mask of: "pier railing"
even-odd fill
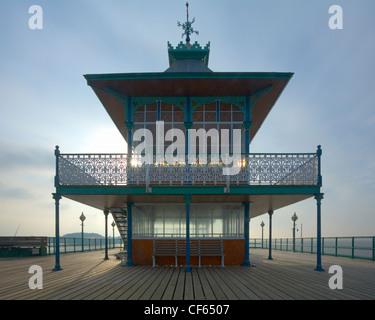
[[[358,236],[356,237],[322,237],[322,255],[326,255],[352,258],[365,259],[375,261],[375,236]],[[271,240],[272,250],[291,251],[315,254],[317,245],[316,242],[316,238],[296,238],[293,244],[293,238],[276,238]],[[269,240],[256,238],[257,239],[250,239],[250,248],[269,248]]]
[[[60,253],[72,253],[88,251],[103,250],[105,249],[105,238],[84,238],[83,243],[81,238],[60,237]],[[47,242],[47,254],[51,255],[55,254],[56,250],[56,237],[48,237]],[[123,240],[118,238],[112,239],[114,238],[108,238],[108,249],[119,248],[123,248],[124,246]]]
[[[204,163],[197,161],[193,163],[182,161],[177,161],[171,164],[166,161],[155,158],[152,164],[147,164],[141,156],[129,156],[125,154],[62,154],[56,152],[56,177],[55,182],[56,186],[111,186],[144,185],[149,186],[204,185],[209,186],[224,185],[320,185],[320,153],[296,153],[279,154],[275,153],[263,154],[243,154],[227,166],[222,160],[214,162],[209,160]],[[226,169],[232,168],[237,167],[231,174],[224,173]]]

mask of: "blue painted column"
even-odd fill
[[[192,270],[190,264],[190,202],[192,198],[192,196],[190,195],[184,195],[184,199],[186,203],[186,264],[184,272],[191,272]]]
[[[321,264],[321,249],[322,251],[321,244],[321,200],[323,199],[323,195],[325,194],[320,193],[319,194],[315,194],[315,197],[314,197],[317,202],[317,264],[315,270],[316,271],[324,271]]]
[[[133,202],[127,202],[127,224],[128,222],[127,229],[127,264],[126,262],[125,266],[132,267],[136,265],[132,262],[132,216]]]
[[[105,255],[104,260],[108,260],[109,259],[108,256],[108,216],[109,212],[108,210],[104,210],[105,222]]]
[[[53,270],[51,271],[58,271],[62,270],[61,266],[60,265],[60,245],[59,226],[59,202],[62,198],[61,194],[55,193],[53,193],[53,198],[55,201],[55,266]]]
[[[241,266],[249,267],[253,267],[254,265],[251,264],[249,258],[249,240],[250,226],[249,228],[250,220],[250,202],[245,202],[243,203],[244,207],[244,228],[245,248],[245,260],[243,264]]]
[[[268,212],[269,216],[269,255],[268,260],[273,260],[272,255],[272,220],[273,210],[269,210]]]

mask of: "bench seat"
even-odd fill
[[[153,251],[152,255],[153,263],[153,267],[157,266],[156,265],[156,257],[161,256],[171,256],[175,257],[175,267],[179,266],[178,265],[178,256],[186,256],[186,240],[153,240]],[[225,258],[223,240],[212,240],[206,241],[199,240],[195,241],[190,241],[190,256],[199,256],[199,267],[201,267],[201,256],[221,256],[221,266],[224,267],[224,256]]]

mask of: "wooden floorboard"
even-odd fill
[[[150,266],[125,267],[114,257],[118,249],[109,250],[109,260],[104,260],[104,251],[96,251],[61,255],[62,271],[53,272],[54,256],[7,259],[0,260],[0,300],[196,300],[200,301],[207,300],[375,300],[375,262],[356,259],[322,256],[324,272],[315,272],[316,255],[278,251],[273,251],[273,260],[268,260],[268,250],[256,249],[250,251],[251,261],[256,267],[228,266],[224,267],[214,266],[193,267],[191,273],[184,272],[184,267],[159,266],[154,268]],[[343,290],[330,290],[328,283],[333,274],[327,272],[332,265],[340,265],[343,270]],[[43,289],[31,290],[28,285],[31,274],[27,272],[32,265],[39,265],[43,271]]]

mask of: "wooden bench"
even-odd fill
[[[199,246],[199,268],[201,265],[201,257],[204,256],[221,256],[221,266],[224,267],[224,256],[225,258],[223,240],[209,241],[204,241],[198,240]]]
[[[157,266],[156,265],[156,256],[171,256],[175,257],[175,267],[179,266],[178,265],[178,256],[186,256],[186,240],[153,240],[153,251],[152,255],[153,263],[153,267]],[[198,240],[190,242],[190,256],[199,256],[199,267],[201,267],[201,256],[221,256],[221,266],[224,267],[224,249],[223,240],[211,240],[207,241]]]

